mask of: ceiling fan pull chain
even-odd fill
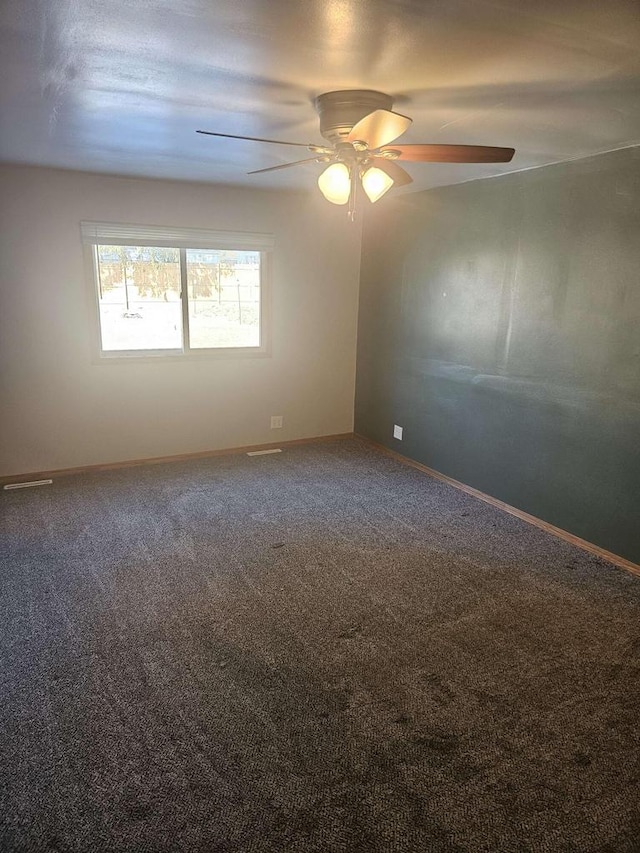
[[[347,216],[350,222],[355,222],[356,206],[356,198],[357,188],[359,183],[358,179],[358,168],[355,163],[351,165],[350,173],[351,171],[351,189],[349,197]]]

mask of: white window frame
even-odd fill
[[[90,287],[91,322],[94,345],[94,360],[105,362],[176,360],[229,357],[263,357],[271,354],[271,284],[274,240],[272,234],[155,226],[83,221],[80,226],[84,255],[87,281]],[[102,333],[100,320],[98,250],[98,245],[125,245],[173,248],[179,250],[180,262],[183,345],[181,349],[139,350],[104,350],[102,346]],[[187,287],[186,249],[255,251],[260,253],[260,297],[259,324],[260,346],[237,347],[189,348],[189,305]]]

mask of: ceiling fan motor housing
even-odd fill
[[[320,118],[320,131],[322,136],[333,144],[340,142],[346,138],[354,125],[368,114],[378,109],[391,110],[393,105],[393,98],[387,94],[371,90],[344,90],[321,94],[315,100],[314,104]]]

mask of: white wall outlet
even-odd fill
[[[403,427],[396,425],[394,425],[393,430],[393,437],[401,441],[403,438]]]
[[[277,429],[283,427],[283,416],[271,416],[271,429]]]

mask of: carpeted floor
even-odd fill
[[[305,853],[415,851],[419,853],[635,853],[640,850],[640,580],[399,463],[355,439],[293,448],[269,457],[233,456],[63,478],[50,487],[2,494],[0,845],[1,851],[150,851]]]

